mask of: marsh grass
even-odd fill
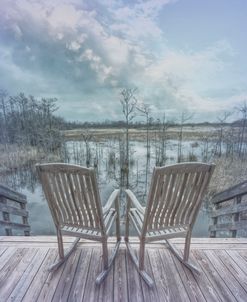
[[[5,172],[13,170],[30,165],[30,164],[45,160],[50,161],[58,161],[59,157],[58,155],[54,154],[50,154],[39,151],[36,147],[30,146],[25,146],[13,144],[4,145],[0,144],[0,172]]]

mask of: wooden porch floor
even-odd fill
[[[97,243],[82,241],[68,260],[59,270],[52,274],[47,273],[47,268],[57,256],[56,237],[0,237],[0,301],[88,301],[150,301],[154,302],[159,301],[247,301],[247,239],[221,239],[215,238],[193,239],[191,247],[191,258],[199,267],[203,271],[199,277],[195,276],[176,259],[166,247],[160,244],[148,244],[146,256],[147,270],[155,279],[155,288],[151,291],[140,278],[126,252],[124,242],[122,244],[114,266],[107,278],[101,286],[95,285],[95,278],[101,267],[101,248]],[[183,240],[177,239],[172,241],[181,249],[183,245]],[[66,244],[70,243],[72,239],[67,237]],[[138,247],[134,238],[133,246]]]

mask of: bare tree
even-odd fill
[[[217,154],[220,158],[222,155],[222,147],[224,140],[225,133],[224,132],[225,124],[232,113],[230,112],[225,111],[222,116],[218,117],[219,125],[219,129],[218,140],[217,144],[218,148],[216,148],[217,152]]]
[[[81,134],[81,136],[84,142],[85,142],[86,150],[86,164],[88,168],[90,166],[91,156],[90,142],[93,138],[93,136],[89,129],[85,129]]]
[[[184,110],[185,111],[182,111],[180,120],[179,131],[178,145],[177,156],[177,162],[181,162],[182,160],[182,149],[183,133],[183,129],[185,122],[191,120],[194,115],[193,113],[190,113]]]
[[[58,109],[56,105],[56,99],[43,99],[39,101],[32,96],[27,97],[24,93],[20,93],[19,95],[7,98],[7,93],[3,91],[0,91],[0,117],[2,133],[1,134],[5,137],[4,141],[10,144],[28,145],[35,146],[44,150],[54,152],[61,144],[61,136],[58,128],[61,124],[62,120],[54,116],[54,112]]]
[[[135,116],[135,110],[137,102],[136,97],[135,99],[135,94],[137,90],[136,88],[132,89],[133,88],[126,88],[121,91],[121,97],[120,101],[122,106],[122,111],[124,115],[125,119],[126,135],[126,152],[125,157],[124,170],[126,170],[126,176],[127,180],[126,183],[127,189],[129,186],[129,126],[131,122]]]
[[[41,104],[40,104],[43,116],[43,120],[46,122],[46,126],[50,127],[48,128],[50,129],[52,128],[53,120],[53,113],[58,110],[58,108],[56,104],[57,100],[56,98],[44,98],[41,100]]]
[[[150,117],[151,109],[149,104],[142,103],[136,106],[137,110],[141,112],[141,114],[145,116],[146,120],[146,144],[147,156],[149,159],[150,155],[150,143],[149,134],[151,118]]]
[[[5,144],[8,142],[7,139],[8,138],[7,131],[7,110],[8,112],[7,97],[8,95],[6,91],[4,90],[0,90],[0,109],[2,112],[3,119],[1,127],[2,129],[1,133],[2,135],[2,139]]]
[[[238,153],[239,157],[243,157],[244,156],[245,148],[246,131],[247,125],[247,103],[245,100],[241,107],[238,107],[237,109],[242,115],[242,117],[240,127],[240,134],[238,146]]]
[[[159,150],[159,157],[157,160],[157,164],[160,166],[164,165],[166,161],[167,142],[168,138],[167,132],[169,127],[171,126],[172,122],[167,120],[166,118],[166,114],[164,113],[162,120],[163,121],[158,120],[159,130],[160,143]]]

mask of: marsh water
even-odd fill
[[[83,141],[67,141],[60,161],[87,166],[95,167],[97,174],[102,204],[106,202],[113,189],[117,188],[124,189],[124,183],[123,176],[121,172],[121,161],[123,156],[124,148],[121,140],[117,139],[87,142],[87,144]],[[28,202],[27,206],[29,213],[29,223],[31,226],[31,235],[51,235],[55,234],[55,230],[51,216],[39,182],[35,170],[35,163],[31,163],[29,166],[20,168],[0,176],[0,182],[26,195]],[[145,205],[151,177],[153,168],[157,163],[158,154],[159,150],[155,144],[150,143],[150,156],[147,156],[147,150],[145,142],[141,141],[130,141],[129,181],[130,189],[134,192],[141,203]],[[210,219],[210,211],[206,202],[204,202],[194,227],[193,234],[194,237],[208,237],[208,227]],[[202,144],[191,141],[184,141],[182,147],[184,158],[193,155],[197,160],[201,160],[203,156],[203,152]],[[169,140],[166,145],[166,157],[165,164],[171,164],[177,162],[177,141]],[[123,233],[124,227],[125,199],[124,192],[121,195],[121,227]],[[131,235],[135,235],[133,229]]]

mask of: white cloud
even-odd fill
[[[169,50],[162,56],[154,61],[146,70],[146,75],[153,79],[155,81],[159,81],[164,77],[168,75],[180,79],[184,82],[190,82],[201,75],[205,74],[209,77],[219,71],[221,71],[227,66],[226,62],[222,60],[222,55],[225,54],[232,56],[233,52],[229,44],[227,46],[225,41],[220,41],[214,45],[203,50],[202,51],[192,52]]]
[[[23,34],[20,28],[17,24],[13,24],[12,27],[12,29],[14,33],[16,39],[22,39],[20,38],[24,35]]]
[[[77,59],[82,62],[85,61],[89,61],[90,63],[91,68],[96,72],[98,78],[101,83],[103,82],[111,75],[112,67],[106,65],[102,63],[102,59],[98,56],[96,55],[92,49],[87,49],[80,55],[81,56]]]
[[[47,19],[51,26],[55,28],[60,28],[64,26],[70,28],[75,29],[78,25],[82,16],[83,16],[81,12],[76,10],[72,5],[60,4],[60,5],[56,7],[48,14],[47,15]]]
[[[95,3],[69,0],[57,1],[18,0],[9,1],[3,0],[3,5],[0,9],[0,17],[5,21],[0,21],[5,26],[0,30],[7,30],[8,34],[14,35],[7,61],[9,66],[1,64],[1,68],[9,73],[8,78],[13,78],[13,82],[19,80],[25,86],[30,82],[30,75],[34,74],[34,78],[42,78],[43,84],[49,90],[60,93],[60,86],[69,87],[72,92],[75,88],[77,97],[85,91],[92,94],[103,86],[105,91],[111,89],[112,98],[116,98],[115,90],[121,87],[139,87],[140,92],[147,103],[152,103],[152,111],[160,114],[160,108],[173,112],[174,108],[187,108],[199,112],[206,111],[212,113],[217,110],[221,110],[235,102],[240,95],[236,93],[236,98],[222,100],[204,93],[205,87],[224,89],[223,80],[230,71],[231,60],[236,54],[229,43],[223,40],[197,51],[187,50],[175,50],[169,46],[157,21],[160,12],[169,4],[175,0],[155,0],[128,2],[113,0],[99,1]],[[161,44],[163,52],[156,50]],[[97,95],[100,103],[101,96]],[[39,91],[40,85],[35,88]]]
[[[78,43],[78,41],[73,41],[71,42],[66,44],[66,45],[69,50],[78,51],[80,49],[81,45],[82,44]]]
[[[127,45],[125,41],[120,39],[120,38],[113,36],[109,36],[102,39],[102,46],[106,55],[107,60],[117,68],[124,64],[128,64],[128,57],[130,49],[129,45]]]

